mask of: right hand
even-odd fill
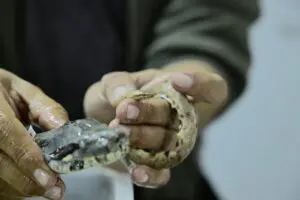
[[[15,75],[0,68],[0,199],[15,199],[22,197],[41,196],[52,200],[61,199],[63,195],[65,187],[63,181],[48,167],[43,158],[41,151],[33,139],[28,133],[22,123],[34,122],[38,124],[43,128],[47,130],[59,127],[68,120],[68,115],[62,106],[47,96],[37,87]]]

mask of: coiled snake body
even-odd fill
[[[193,105],[189,102],[187,97],[176,91],[169,82],[165,82],[154,87],[149,91],[145,92],[139,90],[123,98],[130,98],[139,101],[151,98],[158,98],[166,100],[174,111],[179,123],[177,134],[173,136],[173,142],[165,149],[158,151],[150,151],[142,149],[136,149],[130,145],[128,135],[117,129],[109,128],[104,124],[92,119],[82,119],[67,123],[61,127],[50,131],[37,134],[33,137],[42,150],[45,158],[48,163],[50,168],[58,173],[67,173],[93,167],[97,165],[106,165],[122,159],[126,158],[137,164],[147,165],[156,169],[170,168],[174,167],[183,161],[191,152],[195,144],[197,136],[197,116]]]

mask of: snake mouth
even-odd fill
[[[59,148],[53,152],[54,153],[49,154],[49,159],[54,160],[61,160],[65,158],[67,156],[71,154],[80,149],[80,145],[76,143],[71,143],[61,148]]]

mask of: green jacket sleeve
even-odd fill
[[[258,0],[172,0],[164,10],[160,19],[157,23],[155,29],[155,36],[153,41],[147,49],[146,56],[147,63],[146,68],[161,66],[177,59],[184,57],[193,57],[197,59],[205,59],[211,62],[228,77],[231,88],[231,98],[236,99],[245,88],[247,72],[250,64],[250,56],[248,42],[248,30],[250,26],[256,20],[259,15]]]

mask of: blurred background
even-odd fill
[[[251,30],[251,49],[253,56],[253,62],[251,71],[249,75],[249,85],[244,95],[235,106],[206,130],[203,147],[200,152],[201,158],[198,162],[213,186],[221,200],[293,200],[300,199],[300,175],[299,171],[300,165],[299,149],[300,145],[300,128],[299,124],[300,116],[300,79],[299,75],[300,71],[300,30],[299,15],[300,2],[293,0],[261,0],[262,14],[260,19]]]

